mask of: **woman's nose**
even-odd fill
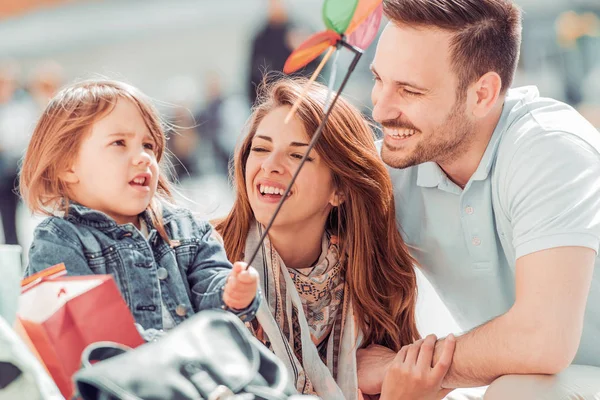
[[[267,173],[279,173],[279,174],[283,173],[284,169],[282,158],[282,156],[280,153],[273,151],[269,155],[263,162],[260,168]]]

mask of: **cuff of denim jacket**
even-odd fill
[[[225,305],[224,304],[222,308],[233,313],[237,316],[244,322],[248,322],[252,321],[255,317],[259,307],[262,300],[262,295],[260,289],[258,289],[255,297],[250,305],[245,308],[240,310],[236,309],[230,308]]]

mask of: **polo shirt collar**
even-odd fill
[[[422,164],[418,165],[417,180],[417,185],[421,187],[438,187],[443,180],[445,176],[445,174],[436,162],[427,162]]]

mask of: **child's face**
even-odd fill
[[[106,116],[94,124],[90,133],[83,141],[77,158],[72,168],[63,174],[63,178],[69,185],[71,195],[75,201],[87,207],[103,212],[120,224],[131,222],[138,226],[138,215],[147,208],[157,188],[159,170],[155,152],[156,145],[136,105],[129,100],[119,99],[114,109]]]
[[[272,216],[281,198],[281,194],[285,191],[305,152],[310,140],[299,120],[294,118],[286,125],[284,121],[290,107],[279,107],[267,114],[259,124],[251,145],[251,149],[246,164],[246,188],[250,204],[257,221],[266,225]],[[323,162],[319,154],[312,150],[299,175],[274,224],[274,228],[285,226],[311,225],[323,227],[332,206],[338,205],[330,168]]]

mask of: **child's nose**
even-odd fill
[[[146,151],[142,151],[135,155],[135,156],[133,161],[134,165],[150,165],[151,161],[151,156]]]

